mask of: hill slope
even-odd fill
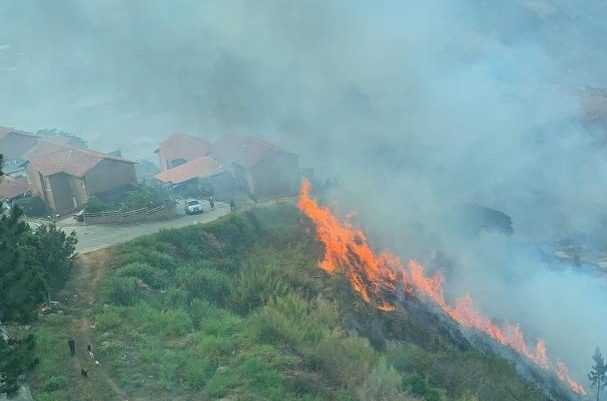
[[[548,400],[536,386],[519,378],[514,368],[504,359],[475,350],[456,328],[412,298],[405,308],[386,314],[360,300],[342,276],[328,276],[317,267],[322,251],[309,226],[293,206],[261,208],[204,225],[164,231],[100,253],[87,255],[65,294],[64,314],[54,313],[43,318],[37,330],[40,365],[31,384],[37,400],[324,400]],[[66,343],[68,334],[76,335],[79,354],[70,361]],[[86,346],[90,341],[99,366],[88,360]],[[88,379],[79,375],[82,368],[88,369]]]

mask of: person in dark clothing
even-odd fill
[[[209,202],[211,210],[215,210],[215,206],[214,197],[212,196],[209,197]]]
[[[94,355],[92,351],[92,347],[91,344],[88,344],[87,349],[90,361],[92,362],[96,360],[95,359]]]
[[[236,210],[236,204],[233,198],[230,201],[230,208],[231,212],[237,211]]]
[[[71,356],[74,357],[75,355],[75,340],[72,335],[68,340],[68,345],[70,352]]]

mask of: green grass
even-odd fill
[[[98,356],[109,369],[115,382],[130,396],[153,400],[274,400],[278,401],[415,400],[441,401],[458,400],[544,400],[539,392],[518,378],[513,367],[502,359],[459,348],[449,337],[428,326],[431,322],[406,314],[387,315],[362,302],[342,277],[327,277],[317,266],[321,249],[309,233],[309,228],[292,206],[278,206],[271,208],[261,208],[206,225],[166,231],[127,243],[113,255],[110,264],[117,267],[100,285],[93,317],[95,329],[93,334]],[[36,400],[69,399],[64,391],[72,379],[60,372],[67,356],[52,350],[65,348],[66,333],[61,317],[44,318],[37,332],[38,350],[41,360],[35,376]]]

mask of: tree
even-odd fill
[[[597,347],[592,357],[594,364],[592,367],[592,369],[588,375],[588,379],[590,380],[592,387],[596,387],[597,390],[596,395],[596,400],[599,401],[600,397],[601,390],[607,382],[607,366],[601,353],[599,348]]]
[[[4,335],[0,334],[0,394],[7,394],[11,396],[17,393],[21,384],[28,372],[32,370],[37,364],[39,360],[35,357],[34,350],[35,345],[33,335],[29,335],[20,341],[13,340]]]
[[[11,395],[17,391],[29,372],[37,363],[34,352],[34,339],[33,335],[10,337],[7,329],[8,325],[23,325],[34,320],[37,306],[44,300],[50,300],[51,292],[61,287],[68,277],[76,244],[75,233],[68,235],[51,225],[42,225],[34,233],[28,224],[22,221],[22,211],[17,207],[12,207],[9,211],[0,201],[0,394],[7,393]]]
[[[36,232],[30,235],[27,242],[29,261],[32,266],[36,266],[40,279],[45,291],[46,301],[49,306],[52,297],[52,293],[62,287],[69,277],[73,263],[75,248],[77,241],[75,233],[67,234],[52,224],[44,224],[37,227]]]
[[[34,317],[34,311],[36,307],[44,298],[44,287],[39,275],[39,267],[29,262],[28,250],[32,249],[29,245],[31,233],[28,225],[21,220],[22,214],[20,208],[14,207],[9,211],[0,203],[0,322],[22,324],[31,321]]]

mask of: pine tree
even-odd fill
[[[34,234],[29,225],[21,220],[22,212],[17,206],[7,210],[0,200],[0,399],[3,394],[11,395],[17,391],[37,362],[34,351],[34,336],[10,338],[8,331],[4,330],[2,325],[23,325],[35,320],[37,306],[44,300],[49,300],[51,292],[60,288],[67,279],[71,268],[76,242],[75,234],[68,235],[51,225],[42,225]]]
[[[604,387],[607,382],[607,366],[599,348],[597,347],[592,357],[594,362],[594,364],[591,371],[588,375],[588,379],[590,380],[592,387],[596,387],[596,401],[600,401],[600,395],[601,391]]]

